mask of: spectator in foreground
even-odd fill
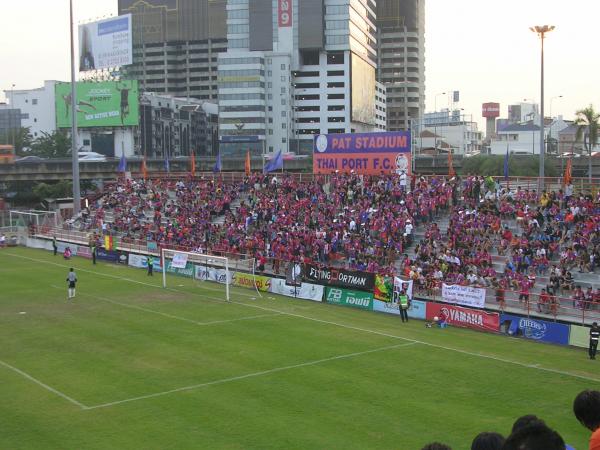
[[[573,410],[576,417],[582,425],[589,429],[592,433],[589,444],[589,450],[600,450],[600,392],[593,390],[585,390],[578,394],[574,401]]]
[[[540,424],[545,426],[545,422],[541,419],[534,415],[525,415],[518,418],[514,423],[511,431],[513,434],[519,430],[528,426]],[[566,443],[565,448],[567,450],[573,450],[575,449]]]
[[[501,434],[494,432],[483,432],[476,436],[471,445],[471,450],[501,450],[503,445],[504,445],[505,439]]]
[[[505,450],[563,450],[566,448],[562,437],[555,431],[551,429],[540,420],[529,425],[519,428],[508,437],[502,449]]]
[[[425,445],[421,450],[452,450],[450,446],[440,443],[436,442]]]

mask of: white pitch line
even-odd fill
[[[431,347],[495,361],[522,367],[589,381],[600,383],[600,379],[590,377],[556,369],[542,367],[541,365],[529,364],[503,358],[491,355],[482,354],[422,341],[382,332],[353,326],[331,321],[324,320],[298,314],[261,306],[251,303],[238,302],[234,301],[228,302],[204,295],[191,292],[187,292],[174,289],[168,289],[171,291],[186,295],[198,296],[209,301],[216,301],[226,304],[235,304],[281,314],[330,325],[353,330],[392,338],[425,345]],[[160,288],[160,286],[145,283],[122,277],[85,270],[79,271],[87,272],[153,287]],[[70,267],[64,265],[10,253],[3,253],[12,256],[45,264],[51,264],[63,267]],[[250,295],[242,293],[237,293],[238,295],[250,297]]]
[[[87,406],[69,396],[54,388],[42,382],[25,372],[1,360],[0,361],[0,365],[6,368],[11,370],[48,391],[51,392],[84,410],[89,408]]]
[[[84,293],[79,294],[83,296],[117,305],[123,307],[142,311],[148,313],[158,315],[172,319],[186,322],[201,326],[205,326],[247,320],[249,320],[267,317],[281,316],[284,314],[278,313],[273,313],[243,317],[239,318],[204,322],[195,321],[187,318],[173,315],[166,313],[143,307],[120,302],[107,298]],[[63,289],[55,285],[50,286],[61,291]]]
[[[291,365],[280,367],[233,377],[226,378],[170,390],[117,401],[102,404],[88,407],[84,408],[90,410],[109,407],[131,402],[152,398],[185,391],[193,390],[205,387],[262,376],[293,369],[311,366],[333,361],[352,358],[369,354],[379,352],[410,346],[416,343],[412,343],[398,344],[365,351],[339,355],[327,358]]]

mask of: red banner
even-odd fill
[[[288,27],[292,26],[292,0],[278,0],[278,23],[279,27]]]
[[[434,317],[439,317],[443,311],[447,319],[447,323],[452,326],[468,328],[483,331],[489,331],[498,332],[500,325],[500,317],[499,313],[489,313],[485,311],[478,310],[451,305],[428,302],[426,309],[426,320],[433,320]]]

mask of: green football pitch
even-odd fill
[[[579,450],[587,448],[588,434],[573,416],[571,405],[576,393],[586,388],[600,388],[599,363],[587,359],[586,350],[547,345],[466,330],[426,328],[420,320],[402,324],[398,317],[264,294],[262,299],[254,291],[232,288],[230,303],[225,302],[223,286],[170,276],[168,289],[162,289],[160,276],[148,277],[143,270],[74,258],[71,262],[43,251],[18,248],[0,248],[0,449],[420,449],[426,442],[442,441],[457,449],[466,449],[478,431],[497,431],[507,435],[514,419],[523,414],[537,414]],[[76,299],[68,304],[65,278],[69,267],[75,267],[79,280]]]

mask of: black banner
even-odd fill
[[[313,281],[321,284],[345,288],[357,289],[371,291],[374,289],[375,281],[375,274],[367,272],[349,270],[345,269],[329,267],[321,267],[311,264],[305,264],[304,269],[304,278],[308,281]]]
[[[109,250],[99,247],[97,247],[97,259],[100,260],[107,261],[115,263],[123,264],[127,264],[128,257],[126,252],[119,251]]]

